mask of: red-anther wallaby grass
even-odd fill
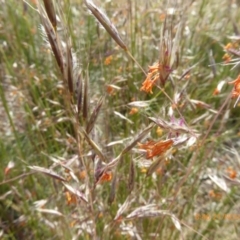
[[[122,0],[118,1],[98,0],[24,0],[19,2],[12,0],[0,0],[0,130],[0,156],[2,169],[0,173],[0,239],[113,239],[212,239],[238,239],[240,216],[239,210],[240,162],[240,73],[239,1],[170,0],[166,1]]]

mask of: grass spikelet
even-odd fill
[[[127,47],[121,38],[119,33],[115,26],[114,25],[110,20],[106,14],[99,8],[90,0],[84,0],[85,3],[87,7],[97,19],[100,23],[106,30],[115,41],[127,54],[137,65],[145,75],[147,75],[146,74],[142,67],[134,57],[128,49]]]
[[[151,164],[146,173],[147,176],[151,176],[158,168],[162,166],[164,162],[164,157],[162,156],[160,156]]]
[[[121,38],[116,28],[104,12],[93,3],[93,1],[89,0],[84,0],[85,3],[87,7],[97,19],[110,35],[121,48],[126,51],[127,49],[127,47]]]
[[[87,124],[86,131],[88,133],[90,133],[94,126],[95,121],[96,121],[100,111],[103,101],[104,99],[102,98],[104,97],[100,98],[96,106],[93,111]]]
[[[57,179],[61,181],[65,181],[67,180],[52,170],[45,168],[37,166],[29,166],[29,168],[37,172],[45,174],[53,178]]]
[[[75,189],[71,186],[69,184],[63,183],[63,184],[68,191],[69,191],[77,197],[82,200],[86,203],[88,202],[88,200],[86,196],[81,192],[79,190]]]
[[[52,25],[56,32],[57,21],[56,18],[56,15],[54,7],[52,0],[43,0],[46,11],[47,14]]]
[[[40,5],[39,9],[41,19],[48,39],[54,55],[58,65],[62,74],[64,73],[64,68],[63,53],[58,41],[56,33],[53,27],[48,18],[47,19],[45,15],[44,17],[44,13],[43,10]]]
[[[140,141],[148,134],[153,127],[155,125],[151,124],[141,132],[127,147],[125,147],[121,154],[122,155],[128,152]]]
[[[172,37],[173,33],[172,24],[170,20],[171,19],[166,18],[163,26],[162,27],[160,39],[159,50],[159,60],[158,64],[159,68],[159,77],[161,85],[164,86],[171,72],[176,69],[179,63],[178,62],[178,54],[181,37],[182,32],[183,24],[182,22],[179,23],[177,27],[177,31],[175,35],[175,38]],[[170,30],[169,28],[168,24],[169,26],[170,24]]]
[[[87,134],[85,130],[81,129],[80,128],[80,132],[83,133],[84,136],[89,145],[90,145],[96,154],[97,154],[101,161],[106,162],[107,162],[107,161],[104,154],[103,153],[98,145],[91,139],[90,138],[88,134]]]
[[[53,53],[61,72],[64,81],[67,88],[71,95],[72,96],[73,96],[74,89],[73,82],[74,84],[73,75],[73,71],[74,67],[72,51],[71,42],[70,38],[67,36],[68,34],[67,28],[63,31],[67,33],[67,34],[63,34],[62,38],[58,33],[56,29],[56,16],[52,1],[44,1],[45,10],[44,12],[43,5],[42,7],[39,3],[39,11],[42,22],[45,32]],[[64,29],[64,25],[63,23],[63,27]],[[71,99],[72,102],[72,97]]]
[[[110,162],[106,164],[104,168],[104,172],[112,169],[118,165],[122,160],[123,159],[123,155],[130,151],[134,146],[148,134],[153,127],[155,125],[151,124],[146,128],[135,138],[134,139],[130,144],[126,146],[118,156]]]

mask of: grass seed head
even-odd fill
[[[94,2],[90,0],[86,0],[84,1],[87,7],[92,13],[95,17],[106,30],[115,41],[122,49],[126,51],[127,49],[127,47],[121,38],[119,33],[116,28],[105,13],[93,3]]]

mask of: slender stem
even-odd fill
[[[127,53],[127,54],[137,65],[145,75],[146,77],[147,75],[147,74],[142,67],[138,62],[132,55],[128,49],[127,48],[125,52]]]

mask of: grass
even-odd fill
[[[240,220],[238,212],[239,204],[239,123],[238,82],[230,84],[239,74],[239,35],[237,23],[239,19],[238,1],[227,2],[211,1],[168,1],[162,4],[155,1],[109,1],[93,2],[101,8],[92,5],[91,1],[64,0],[60,1],[38,1],[30,0],[16,4],[14,0],[2,1],[0,12],[0,75],[2,80],[0,87],[0,153],[2,168],[0,172],[0,239],[226,239],[236,239],[239,235],[238,225]]]

